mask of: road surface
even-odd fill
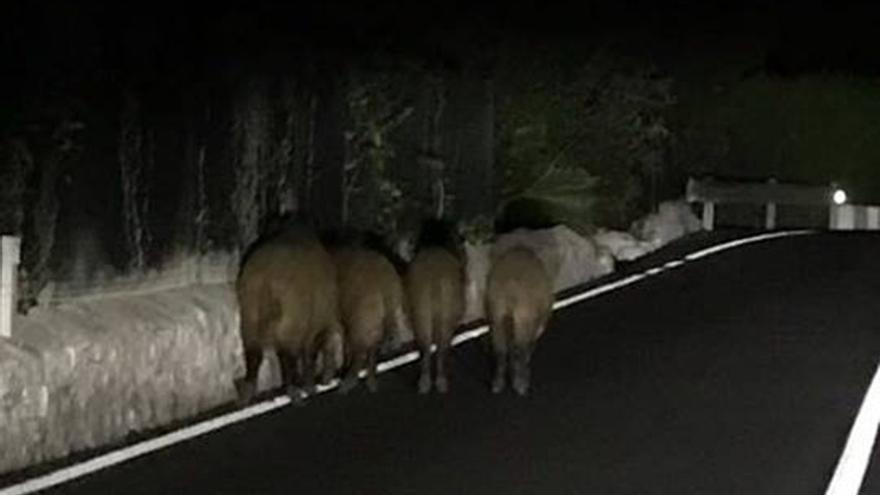
[[[556,312],[533,360],[533,390],[529,398],[489,394],[490,362],[482,339],[455,348],[449,395],[415,395],[416,365],[380,375],[380,391],[372,396],[362,388],[347,396],[331,393],[312,398],[306,406],[285,408],[52,488],[46,493],[69,494],[244,493],[311,494],[738,494],[822,494],[827,486],[880,355],[880,236],[865,234],[818,234],[755,243],[698,260]],[[676,256],[687,247],[673,247],[628,268],[629,272]],[[879,459],[873,459],[862,493],[880,488]]]

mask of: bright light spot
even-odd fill
[[[847,200],[846,192],[841,189],[838,189],[834,191],[832,198],[835,204],[840,205],[844,204]]]

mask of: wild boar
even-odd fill
[[[416,343],[420,351],[421,366],[417,389],[420,394],[429,393],[432,387],[431,367],[432,363],[431,350],[436,347],[434,361],[435,369],[434,386],[439,393],[447,393],[449,386],[446,363],[452,338],[464,311],[464,265],[461,254],[447,224],[432,220],[424,225],[417,246],[417,251],[406,272],[405,280],[410,318]]]
[[[379,387],[376,378],[377,355],[383,340],[400,330],[398,327],[406,324],[405,303],[401,279],[391,262],[379,252],[358,246],[331,247],[331,252],[337,268],[341,322],[345,330],[345,343],[348,365],[348,370],[339,390],[345,394],[357,385],[359,372],[366,367],[367,372],[366,385],[372,393]]]
[[[505,387],[509,364],[513,389],[521,396],[528,394],[531,372],[530,367],[531,357],[537,341],[544,332],[552,311],[553,296],[551,280],[541,260],[528,248],[518,246],[509,249],[495,258],[488,274],[485,302],[490,328],[491,340],[496,362],[494,376],[491,387],[494,393],[500,393]]]
[[[314,388],[317,354],[329,348],[334,334],[342,331],[339,320],[336,270],[333,261],[312,230],[302,225],[291,225],[281,229],[274,236],[257,244],[245,258],[236,283],[236,290],[241,318],[240,333],[244,350],[246,372],[244,377],[235,382],[241,404],[250,402],[254,396],[258,374],[265,350],[275,350],[278,356],[284,388],[297,404]]]

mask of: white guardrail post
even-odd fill
[[[14,309],[17,278],[17,269],[20,258],[20,238],[15,236],[5,236],[0,236],[0,338],[9,338],[12,334],[12,318]]]
[[[776,203],[771,201],[766,204],[765,213],[765,230],[774,230],[776,227],[776,223],[777,207]],[[777,184],[777,180],[772,178],[768,180],[768,184],[774,185]]]

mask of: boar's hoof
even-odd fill
[[[334,377],[333,374],[332,370],[327,370],[322,373],[322,374],[320,378],[320,383],[323,385],[327,385],[331,383]]]
[[[449,386],[448,379],[444,376],[438,376],[436,379],[435,385],[437,392],[444,394],[448,392]]]
[[[341,394],[347,394],[355,388],[357,384],[357,378],[347,377],[341,381],[339,386],[339,390]]]
[[[429,375],[425,374],[420,376],[418,383],[418,394],[428,394],[431,390],[431,380]]]
[[[292,404],[296,406],[300,406],[304,404],[307,397],[307,392],[303,388],[295,386],[290,386],[287,390],[287,394],[290,399]]]
[[[368,387],[369,392],[374,393],[378,392],[378,381],[374,378],[367,378],[366,383],[367,389]]]
[[[497,394],[502,393],[505,387],[505,381],[502,379],[496,379],[492,381],[491,389],[492,393]]]
[[[513,386],[516,393],[521,396],[526,396],[529,391],[529,382],[522,380],[515,380]]]
[[[236,379],[234,383],[237,393],[237,404],[240,406],[246,406],[253,400],[256,390],[256,385],[255,383],[244,378]]]

